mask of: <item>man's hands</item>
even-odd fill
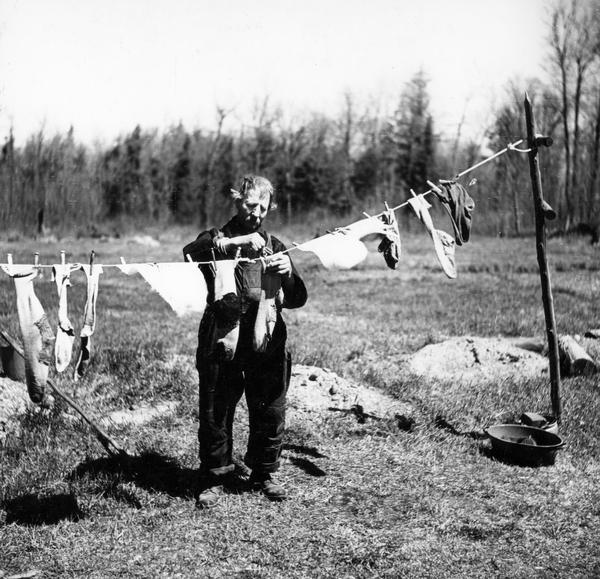
[[[222,243],[223,247],[227,250],[230,247],[240,248],[245,247],[249,248],[259,254],[266,245],[266,241],[261,234],[256,232],[231,238],[225,238]],[[286,276],[290,276],[292,272],[292,267],[290,259],[286,253],[278,253],[271,256],[265,257],[266,271],[272,273]]]
[[[239,246],[245,246],[253,250],[258,252],[266,246],[266,242],[264,238],[261,234],[256,232],[234,238],[237,242]]]
[[[279,253],[268,257],[265,259],[266,263],[266,271],[272,273],[283,275],[290,276],[292,272],[292,267],[290,259],[287,254]]]
[[[224,251],[230,254],[236,251],[231,252],[229,248],[233,247],[237,250],[239,248],[246,247],[258,253],[266,246],[266,242],[262,235],[256,232],[231,238],[223,238],[220,243]]]

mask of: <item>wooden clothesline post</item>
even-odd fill
[[[535,123],[531,104],[528,94],[525,93],[524,104],[526,119],[529,164],[535,213],[537,258],[541,281],[542,297],[545,317],[550,367],[550,387],[551,401],[553,413],[558,422],[560,422],[562,411],[562,406],[560,394],[560,382],[559,351],[549,269],[546,254],[546,229],[545,220],[554,218],[556,213],[543,198],[541,179],[537,155],[539,146],[549,146],[553,143],[551,138],[535,134]]]

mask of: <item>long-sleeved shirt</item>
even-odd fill
[[[262,265],[258,260],[253,263],[240,261],[235,268],[236,291],[240,301],[240,334],[238,352],[242,355],[247,355],[250,350],[256,314],[261,295]],[[190,256],[193,261],[206,261],[232,259],[236,256],[221,249],[219,239],[236,237],[244,234],[239,225],[237,217],[234,217],[220,229],[214,228],[200,233],[196,240],[185,246],[183,250],[184,256]],[[214,276],[208,266],[201,266],[207,281],[208,291],[208,306],[199,328],[199,338],[198,359],[204,357],[209,348],[208,341],[214,321],[215,310],[211,306],[214,302],[215,294]],[[303,281],[293,263],[291,276],[281,276],[281,284],[283,292],[282,308],[297,308],[303,306],[307,299],[307,291]],[[277,321],[268,351],[272,351],[286,341],[287,332],[279,311]],[[267,240],[274,254],[286,250],[285,245],[277,238],[267,234],[261,227],[257,232]],[[248,247],[242,247],[239,257],[254,259],[260,255]]]

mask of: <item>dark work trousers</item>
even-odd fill
[[[232,430],[236,406],[244,392],[249,412],[249,435],[248,446],[244,461],[254,472],[271,473],[279,468],[285,425],[285,405],[291,370],[291,356],[283,344],[264,354],[251,353],[247,356],[237,356],[232,362],[220,362],[205,360],[199,367],[199,435],[201,474],[223,475],[233,471],[232,453],[233,445]]]

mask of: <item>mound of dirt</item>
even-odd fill
[[[538,351],[531,351],[532,344],[536,344],[535,339],[511,338],[455,337],[436,344],[427,345],[412,356],[408,362],[407,370],[416,375],[440,380],[483,381],[492,381],[511,376],[517,376],[521,378],[535,378],[548,370],[548,359]]]
[[[410,416],[414,413],[411,405],[397,400],[378,390],[359,385],[345,379],[330,370],[314,366],[294,365],[288,395],[288,407],[291,415],[300,413],[307,414],[331,411],[349,411],[360,407],[364,413],[380,418],[392,418],[398,415]]]

